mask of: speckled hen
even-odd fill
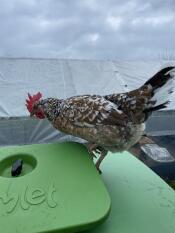
[[[60,99],[52,98],[42,99],[42,95],[41,93],[31,96],[29,93],[26,102],[27,108],[32,117],[34,115],[40,119],[47,118],[55,128],[67,134],[79,137],[88,141],[88,148],[91,155],[93,157],[95,151],[99,151],[100,155],[96,163],[96,167],[100,171],[99,166],[106,155],[108,151],[116,152],[128,150],[136,143],[140,140],[144,132],[145,126],[145,122],[151,114],[154,111],[165,108],[169,101],[169,97],[172,92],[173,84],[172,80],[174,76],[173,71],[174,67],[166,67],[157,73],[139,88],[133,91],[117,94],[113,94],[104,96],[96,95],[86,95],[76,96],[66,99]]]

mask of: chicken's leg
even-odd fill
[[[98,156],[95,155],[95,151],[97,153],[100,153],[99,149],[97,144],[93,143],[87,143],[86,146],[87,144],[87,148],[90,156],[92,160]]]
[[[99,149],[101,149],[100,152],[101,150],[100,156],[97,161],[95,165],[100,174],[103,172],[100,170],[100,165],[103,160],[106,156],[107,155],[107,151],[105,149],[101,148]]]
[[[86,145],[90,156],[93,161],[94,158],[98,158],[97,157],[95,153],[101,154],[100,155],[100,156],[97,160],[96,164],[95,165],[97,169],[100,172],[98,173],[102,173],[99,167],[100,167],[100,165],[103,160],[107,154],[107,150],[106,150],[98,145],[99,144],[91,143],[87,143]]]

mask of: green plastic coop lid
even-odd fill
[[[91,160],[85,147],[77,143],[58,143],[54,144],[31,145],[16,147],[8,147],[0,149],[0,228],[3,233],[8,233],[12,232],[16,233],[57,232],[76,232],[90,228],[99,224],[107,218],[110,210],[110,198],[101,178]],[[24,162],[23,165],[23,170],[20,176],[15,178],[10,176],[11,165],[17,158],[22,158]]]
[[[102,177],[107,187],[111,197],[111,210],[109,218],[103,223],[93,229],[83,232],[86,233],[175,233],[175,191],[168,185],[157,175],[143,163],[136,158],[131,154],[127,152],[113,154],[110,152],[103,162],[101,168],[103,172]]]

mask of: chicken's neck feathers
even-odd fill
[[[49,121],[54,122],[54,121],[58,116],[61,110],[62,106],[63,100],[54,98],[46,98],[48,99],[44,99],[40,101],[41,106],[42,104],[43,110],[45,115]]]

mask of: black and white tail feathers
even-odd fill
[[[162,109],[167,107],[167,105],[169,102],[170,96],[173,91],[175,83],[174,85],[173,81],[175,74],[173,74],[173,70],[175,67],[171,66],[167,67],[162,69],[158,72],[146,82],[145,82],[144,86],[146,85],[151,88],[152,88],[152,96],[151,100],[156,102],[154,104],[154,105],[150,106],[144,110],[146,113]]]

